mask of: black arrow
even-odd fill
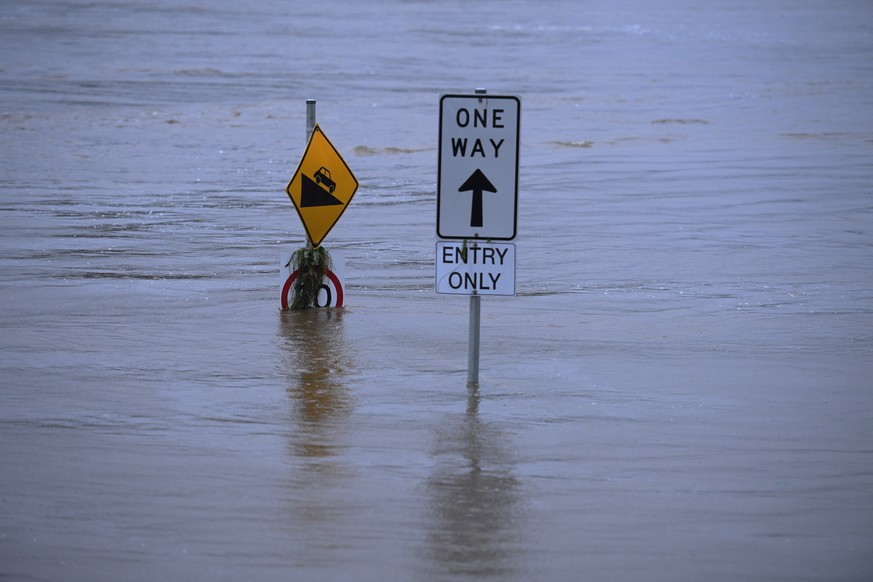
[[[458,191],[461,192],[472,190],[473,194],[472,199],[470,227],[483,227],[483,209],[482,192],[485,191],[496,193],[496,189],[480,169],[476,169],[464,183],[459,187]]]

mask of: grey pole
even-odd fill
[[[306,141],[304,145],[304,149],[308,144],[316,123],[316,99],[306,99]],[[307,234],[306,239],[306,247],[311,248],[312,244]]]
[[[316,99],[306,99],[306,144],[308,144],[316,122]]]
[[[478,389],[479,381],[480,330],[481,296],[477,295],[475,289],[470,297],[469,325],[468,338],[468,375],[467,382],[468,388],[474,389]],[[486,94],[486,88],[475,88],[475,94]],[[477,244],[474,239],[473,246]]]
[[[470,296],[469,328],[468,341],[468,376],[467,381],[468,387],[474,388],[478,387],[479,381],[479,363],[480,341],[480,326],[481,296],[477,295],[474,289],[474,294]]]

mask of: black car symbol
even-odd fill
[[[315,182],[318,184],[322,184],[327,188],[330,193],[333,193],[335,189],[335,182],[331,179],[330,172],[324,167],[320,167],[314,175]]]

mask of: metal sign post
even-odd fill
[[[316,122],[316,99],[307,99],[305,108],[306,138],[304,153],[290,181],[285,189],[297,212],[306,232],[306,245],[283,258],[282,309],[302,309],[312,307],[342,306],[344,282],[334,269],[342,271],[344,266],[342,255],[336,257],[337,263],[333,264],[330,255],[320,244],[342,215],[358,188],[358,183],[351,170]]]
[[[445,94],[440,97],[440,109],[437,184],[437,236],[442,240],[437,245],[435,291],[439,293],[470,294],[468,342],[468,387],[472,390],[478,389],[479,373],[481,295],[515,295],[515,252],[513,243],[494,242],[515,240],[517,229],[518,173],[521,104],[518,96],[502,95],[488,95],[484,88],[476,88],[474,94]]]
[[[306,99],[306,140],[304,146],[308,144],[316,123],[316,99]]]
[[[304,144],[304,151],[309,142],[316,123],[316,99],[306,99],[306,140]],[[306,237],[306,248],[311,248],[312,244],[308,235]]]
[[[480,333],[481,311],[481,298],[474,289],[469,302],[468,351],[468,373],[467,382],[468,388],[478,388],[479,380]],[[487,89],[481,88],[476,88],[474,94],[485,94]]]
[[[474,294],[470,296],[469,326],[468,339],[468,374],[467,381],[468,387],[474,387],[478,386],[479,380],[479,363],[480,341],[480,320],[481,296]]]

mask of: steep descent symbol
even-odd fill
[[[459,193],[472,190],[472,199],[470,227],[483,227],[483,207],[482,192],[485,191],[496,193],[497,190],[480,169],[476,169],[470,176],[458,189]]]
[[[317,124],[313,128],[304,153],[292,177],[285,190],[291,200],[306,231],[307,236],[313,247],[318,247],[337,222],[349,204],[358,187],[358,182],[351,170]]]
[[[300,207],[315,207],[337,205],[343,205],[344,203],[332,195],[335,188],[335,183],[330,177],[330,173],[326,168],[322,166],[314,173],[314,181],[304,174],[302,176]]]

